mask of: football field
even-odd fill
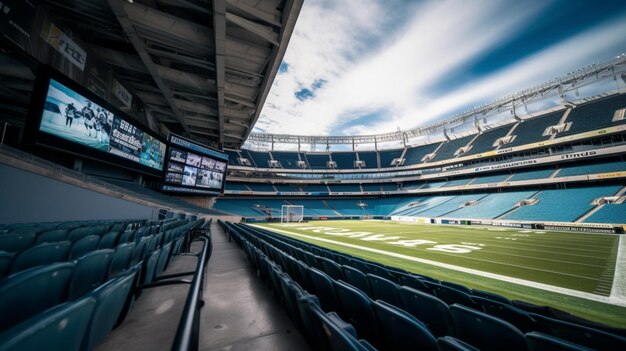
[[[470,226],[428,225],[387,221],[315,221],[317,222],[282,224],[272,223],[259,225],[273,231],[331,249],[435,278],[462,284],[468,287],[494,292],[510,298],[562,309],[586,318],[617,326],[626,327],[626,303],[624,274],[615,263],[623,257],[624,241],[619,235],[575,233],[492,227]]]

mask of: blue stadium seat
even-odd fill
[[[547,332],[552,335],[571,342],[600,351],[607,350],[626,350],[626,338],[620,336],[596,329],[576,324],[547,317],[539,314],[531,313],[531,317],[535,320],[542,330]]]
[[[83,350],[82,345],[90,323],[96,303],[93,298],[85,298],[77,301],[66,303],[53,307],[38,315],[25,321],[0,335],[0,351],[31,351],[52,350],[75,351]]]
[[[527,351],[526,342],[523,335],[519,330],[509,323],[500,319],[462,305],[453,304],[450,308],[455,331],[455,336],[464,341],[484,351],[501,351],[504,344],[507,351]]]
[[[75,242],[85,237],[92,235],[100,236],[106,232],[107,227],[103,226],[92,226],[88,227],[83,227],[70,230],[68,234],[68,240]]]
[[[331,350],[328,338],[327,338],[326,333],[318,321],[318,318],[314,311],[317,309],[321,310],[319,305],[319,301],[315,295],[306,294],[298,299],[298,305],[299,311],[302,319],[304,335],[314,350],[326,351]]]
[[[388,279],[383,278],[376,275],[370,274],[366,274],[368,281],[372,295],[371,295],[374,300],[381,300],[386,302],[392,305],[400,307],[403,306],[399,291],[400,290],[400,286],[394,282]]]
[[[124,231],[126,232],[122,232],[118,238],[117,243],[117,245],[123,244],[134,240],[134,232],[130,231]]]
[[[8,252],[19,252],[28,248],[32,246],[34,241],[35,241],[36,235],[35,233],[28,233],[22,234],[18,233],[0,234],[0,250]]]
[[[127,269],[130,265],[131,256],[135,248],[135,243],[125,243],[117,246],[113,255],[110,266],[108,276],[111,277]]]
[[[310,276],[309,271],[310,267],[308,267],[304,262],[297,260],[299,261],[296,261],[301,279],[298,281],[301,286],[307,291],[314,291],[314,286]]]
[[[95,346],[101,343],[117,322],[120,315],[131,293],[136,272],[132,271],[112,280],[102,285],[88,295],[96,300],[96,305],[91,322],[89,336],[85,340],[85,349],[90,350]]]
[[[525,335],[529,351],[589,351],[594,350],[550,335],[549,335],[538,332],[530,332]]]
[[[344,272],[345,281],[349,284],[355,287],[369,295],[370,293],[370,289],[367,277],[363,272],[357,269],[350,266],[342,266],[343,274]]]
[[[473,300],[480,306],[481,306],[483,311],[488,314],[506,321],[513,325],[523,333],[525,333],[536,330],[537,326],[534,320],[529,313],[513,306],[513,305],[503,303],[484,298],[474,296]]]
[[[50,243],[43,243],[32,247],[17,254],[12,263],[10,271],[11,274],[33,267],[41,265],[46,265],[52,263],[65,261],[67,258],[71,243],[67,240],[62,242]]]
[[[502,296],[497,294],[477,289],[472,289],[472,295],[475,296],[484,298],[506,304],[511,304],[511,301],[505,297]]]
[[[341,281],[334,281],[335,292],[340,305],[339,311],[341,316],[349,323],[355,327],[359,335],[367,336],[367,340],[371,342],[377,348],[380,340],[379,330],[377,325],[375,316],[370,298],[363,292],[352,286]]]
[[[449,307],[445,302],[432,295],[412,288],[407,286],[400,287],[400,294],[403,301],[404,310],[411,314],[424,323],[435,336],[439,336],[454,335],[454,331],[452,319]]]
[[[140,242],[134,243],[128,243],[133,245],[133,247],[130,258],[130,265],[133,265],[140,262],[144,259],[147,254],[146,247],[147,241],[150,239],[144,238],[139,241]],[[123,244],[122,243],[118,243],[118,247]]]
[[[480,350],[462,341],[451,336],[446,336],[444,337],[440,337],[436,340],[440,351],[480,351]]]
[[[421,277],[410,274],[399,274],[397,277],[398,284],[402,286],[407,286],[412,288],[429,294],[434,295],[432,287],[426,284],[425,281]]]
[[[13,254],[8,252],[2,251],[0,251],[0,278],[4,277],[8,271],[13,257]]]
[[[116,246],[118,237],[120,236],[120,232],[109,232],[102,235],[98,244],[98,249],[108,249],[113,248]]]
[[[315,309],[314,312],[318,318],[328,338],[331,350],[336,351],[363,351],[372,350],[373,348],[366,340],[357,340],[357,335],[352,326],[341,319],[337,314],[333,312],[325,314],[319,309]]]
[[[160,250],[154,250],[148,257],[145,264],[145,269],[142,280],[142,284],[149,284],[153,282],[155,277],[156,273],[157,266],[160,255]]]
[[[65,262],[32,268],[12,275],[5,278],[0,282],[0,311],[2,311],[2,318],[0,318],[0,332],[6,330],[47,309],[64,301],[66,294],[68,283],[70,279],[74,268],[74,264],[69,262]]]
[[[330,259],[323,257],[318,257],[317,260],[321,265],[323,269],[322,270],[333,279],[338,280],[343,280],[344,278],[341,266],[334,261]]]
[[[100,237],[96,235],[90,235],[81,238],[73,243],[69,253],[69,259],[75,259],[97,249]]]
[[[169,259],[171,254],[172,244],[168,243],[161,248],[159,257],[155,273],[155,278],[165,270],[169,261]]]
[[[68,233],[67,229],[53,229],[55,230],[51,230],[43,232],[39,234],[38,234],[36,239],[35,244],[37,244],[45,242],[56,242],[63,241],[67,240],[68,234]]]
[[[425,284],[430,286],[437,297],[445,302],[450,305],[455,304],[461,304],[468,307],[473,308],[480,308],[472,299],[471,295],[451,287],[440,284],[429,282],[425,282]]]
[[[381,333],[381,341],[382,349],[389,350],[427,350],[438,351],[437,340],[424,324],[413,316],[406,312],[383,301],[377,300],[372,305],[374,311],[377,319],[377,323]]]
[[[314,287],[314,294],[318,297],[320,302],[322,306],[325,311],[338,311],[338,301],[334,286],[333,281],[329,276],[322,272],[314,268],[310,268],[309,273],[312,283]]]
[[[75,267],[73,275],[69,284],[68,295],[68,300],[74,300],[80,298],[106,281],[108,274],[110,264],[114,251],[111,249],[104,249],[93,251],[79,258],[75,262]]]
[[[294,281],[290,279],[287,275],[283,274],[284,275],[279,276],[282,293],[285,304],[286,309],[291,320],[293,321],[297,328],[301,329],[303,325],[302,319],[299,310],[298,305],[298,301],[300,297],[304,296],[304,292],[302,288]]]

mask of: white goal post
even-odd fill
[[[303,220],[303,205],[282,205],[281,210],[281,223],[302,222]]]

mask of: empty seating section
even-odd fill
[[[597,329],[563,320],[546,317],[515,308],[507,299],[498,295],[472,290],[460,285],[436,280],[372,262],[260,229],[226,222],[219,222],[242,248],[263,279],[315,350],[480,350],[548,350],[625,349],[626,338],[611,333],[611,328],[597,325]],[[477,301],[504,306],[512,312],[508,314],[483,307]],[[517,316],[527,316],[527,324],[522,324]],[[538,310],[542,307],[514,301]]]
[[[460,208],[469,202],[478,201],[487,195],[485,194],[472,194],[468,195],[462,195],[454,197],[438,205],[426,210],[415,213],[421,217],[445,217],[447,214]]]
[[[247,158],[252,162],[253,166],[255,166],[259,168],[269,168],[269,162],[271,159],[270,154],[267,152],[260,152],[248,150],[242,150],[242,155]],[[246,157],[246,153],[247,153],[249,157]]]
[[[332,155],[332,159],[336,164],[338,169],[351,169],[355,168],[356,154],[355,152],[333,152]]]
[[[560,171],[556,175],[556,177],[563,177],[581,175],[595,174],[626,171],[626,161],[614,161],[608,162],[598,163],[586,165],[566,166],[562,167]]]
[[[444,186],[447,182],[448,181],[438,181],[434,180],[436,181],[429,181],[421,185],[420,189],[427,189],[440,188]]]
[[[544,130],[550,126],[557,125],[565,112],[564,110],[560,110],[536,117],[522,120],[512,133],[515,137],[511,143],[501,146],[504,148],[513,147],[549,139],[550,135],[543,136]]]
[[[474,178],[469,178],[471,179],[461,179],[451,180],[447,182],[442,186],[444,187],[453,187],[465,185],[469,184],[473,179]]]
[[[224,152],[228,155],[229,159],[229,160],[228,164],[231,165],[239,166],[240,165],[238,161],[238,160],[240,157],[240,155],[238,151],[232,150],[224,150]]]
[[[271,152],[273,159],[278,161],[282,168],[291,169],[296,169],[301,168],[297,165],[299,160],[300,162],[299,153],[295,152],[287,152],[273,151]]]
[[[327,186],[323,184],[303,184],[302,183],[301,188],[304,192],[329,192],[328,186]]]
[[[457,218],[484,219],[494,219],[500,216],[514,208],[516,204],[525,199],[532,197],[537,191],[518,191],[520,192],[498,193],[493,193],[486,196],[474,203],[449,213],[444,217]]]
[[[297,184],[274,184],[274,186],[278,192],[300,192],[302,191],[299,185]]]
[[[392,167],[396,167],[390,163],[395,159],[401,157],[404,150],[405,149],[399,149],[397,150],[391,150],[379,151],[380,161],[381,168]]]
[[[520,207],[502,217],[504,219],[538,221],[553,221],[572,222],[593,208],[592,201],[597,198],[604,196],[610,196],[616,193],[622,187],[618,186],[599,186],[595,187],[588,187],[553,190],[543,190],[533,197],[538,200],[535,204]]]
[[[448,195],[446,196],[440,196],[420,197],[415,199],[404,206],[391,213],[391,215],[414,216],[420,216],[419,213],[427,211],[431,209],[456,197],[457,196]]]
[[[384,191],[397,191],[398,189],[398,185],[394,183],[383,183],[385,184],[381,184],[383,192]]]
[[[250,191],[250,188],[245,184],[247,183],[233,182],[226,182],[225,186],[225,190],[234,191]]]
[[[378,168],[378,159],[377,154],[375,151],[367,152],[365,151],[361,152],[362,151],[358,152],[358,156],[359,160],[364,162],[365,166],[360,168]]]
[[[567,118],[566,122],[573,122],[570,128],[567,132],[560,133],[556,136],[559,137],[579,133],[584,131],[597,129],[618,124],[612,121],[616,110],[626,108],[626,95],[621,94],[612,97],[578,106],[571,111]],[[618,123],[625,123],[626,120],[623,120]]]
[[[381,185],[382,184],[361,184],[361,186],[364,192],[379,192],[382,190]]]
[[[247,183],[249,188],[253,191],[264,192],[276,192],[276,190],[272,184],[262,183],[255,183],[249,182],[251,183]]]
[[[422,160],[425,156],[434,152],[440,144],[440,142],[436,143],[419,146],[406,148],[407,150],[404,156],[405,160],[405,166],[418,164],[422,163]]]
[[[472,184],[472,185],[481,184],[495,183],[502,182],[506,180],[510,177],[510,174],[506,173],[508,174],[499,174],[487,176],[481,176],[476,178]]]
[[[329,184],[330,191],[333,192],[362,192],[361,188],[359,184]]]
[[[180,244],[188,231],[202,224],[205,220],[179,219],[172,218],[165,220],[86,221],[44,223],[33,225],[12,225],[2,236],[28,231],[43,234],[70,230],[66,241],[46,242],[51,236],[39,242],[33,239],[29,247],[21,247],[20,251],[7,256],[14,259],[8,262],[10,270],[7,276],[0,275],[0,309],[2,313],[0,320],[0,350],[38,350],[51,349],[74,350],[90,350],[101,343],[114,326],[123,320],[130,307],[138,281],[137,276],[143,272],[142,266],[146,257],[154,252],[163,258],[167,258],[154,274],[162,272],[170,255],[180,253]],[[96,238],[96,245],[72,258],[69,248],[87,239]],[[150,241],[152,248],[138,253],[134,260],[130,259],[136,244]],[[105,240],[110,248],[98,249],[98,242]],[[120,258],[119,252],[125,252],[124,260]],[[65,250],[54,249],[61,244]],[[171,250],[176,244],[177,250]]]
[[[323,154],[319,154],[307,153],[306,155],[306,159],[308,164],[311,169],[328,169],[328,161],[330,161],[330,157],[328,153]]]
[[[555,169],[533,169],[529,170],[516,170],[512,176],[507,181],[522,181],[527,180],[542,179],[549,178]]]
[[[263,213],[256,205],[255,207],[255,202],[251,200],[246,200],[234,199],[224,200],[218,199],[215,203],[214,208],[221,211],[228,213],[236,214],[245,217],[267,217],[267,214]]]
[[[621,204],[607,204],[603,205],[600,209],[589,216],[590,217],[585,218],[584,222],[589,223],[626,223],[626,202]]]
[[[472,143],[471,148],[468,152],[461,154],[461,156],[473,155],[493,150],[496,148],[493,145],[497,139],[505,136],[509,132],[513,125],[512,123],[507,125],[488,130],[483,131]]]
[[[467,145],[476,135],[470,135],[468,136],[462,137],[444,142],[437,152],[434,158],[428,162],[447,160],[455,157],[454,155],[458,149]]]

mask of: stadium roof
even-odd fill
[[[64,26],[80,33],[80,37],[103,59],[114,67],[122,82],[143,101],[149,113],[169,129],[210,145],[233,147],[239,147],[247,137],[259,114],[281,62],[302,5],[303,0],[154,0],[110,0],[90,1],[68,0],[48,0],[44,4]]]

